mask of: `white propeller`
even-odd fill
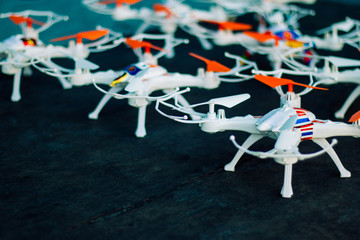
[[[83,69],[94,70],[100,67],[98,65],[91,62],[85,59],[79,58],[74,58],[75,64],[75,68],[78,69]]]
[[[250,94],[239,94],[237,95],[224,97],[216,98],[210,100],[206,102],[196,104],[187,106],[186,108],[192,108],[203,105],[209,104],[225,106],[226,107],[231,108],[245,101],[250,98]]]
[[[360,66],[360,60],[344,58],[340,57],[333,56],[329,56],[324,58],[327,60],[338,67],[353,67]]]
[[[347,32],[354,26],[354,22],[350,19],[347,19],[344,21],[333,24],[328,27],[321,29],[316,32],[316,34],[320,35],[331,31],[335,29],[340,30],[346,32]]]

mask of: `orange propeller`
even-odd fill
[[[303,86],[303,87],[316,89],[321,90],[329,90],[325,88],[316,87],[308,85],[295,82],[292,80],[283,78],[279,78],[268,76],[259,75],[255,75],[255,79],[273,88],[286,85],[288,86],[288,90],[289,92],[293,92],[293,85]]]
[[[360,111],[359,111],[354,114],[352,116],[349,121],[350,122],[354,122],[359,120],[360,118]]]
[[[68,40],[69,39],[76,38],[77,43],[82,43],[82,40],[83,38],[94,41],[108,34],[109,32],[110,31],[106,29],[102,29],[100,30],[96,30],[80,32],[76,34],[52,39],[50,40],[51,42],[58,41]]]
[[[286,40],[286,44],[290,47],[299,47],[303,46],[304,43],[299,41],[286,38],[282,38],[271,33],[272,32],[261,33],[249,31],[245,31],[244,34],[255,39],[260,42],[265,42],[271,39],[274,39],[275,41],[275,46],[278,46],[279,40]]]
[[[203,22],[204,22],[217,25],[219,26],[219,30],[223,30],[223,29],[227,30],[231,30],[238,31],[248,30],[252,28],[252,26],[248,24],[241,23],[229,21],[219,22],[221,21],[200,20]]]
[[[257,40],[257,41],[264,42],[265,42],[271,39],[280,39],[280,38],[274,35],[269,32],[264,33],[260,33],[251,31],[246,31],[242,33],[244,33],[244,34]]]
[[[33,23],[39,25],[43,25],[46,23],[39,21],[35,20],[29,17],[25,17],[16,15],[13,15],[9,16],[10,20],[16,24],[26,23],[28,27],[31,27]]]
[[[130,5],[136,4],[137,3],[143,0],[103,0],[105,1],[100,1],[97,3],[107,5],[109,4],[116,3],[116,6],[120,6],[124,4],[124,3]]]
[[[231,70],[231,69],[221,64],[216,61],[207,59],[199,55],[190,52],[189,55],[190,55],[196,58],[205,62],[207,66],[207,71],[210,72],[227,72]]]
[[[172,16],[173,14],[173,13],[170,8],[169,8],[166,6],[162,4],[156,3],[157,4],[153,4],[153,10],[156,12],[162,12],[166,13],[166,18],[168,18]]]
[[[150,50],[153,49],[161,51],[166,51],[162,48],[158,47],[154,45],[149,42],[136,40],[130,38],[126,38],[125,42],[127,45],[133,49],[140,48],[145,48],[145,52],[148,53],[150,53]]]

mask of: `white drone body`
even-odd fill
[[[237,163],[243,154],[247,153],[260,158],[272,158],[277,162],[285,166],[284,181],[281,194],[284,198],[290,198],[293,194],[291,182],[292,174],[292,165],[300,160],[303,160],[315,157],[325,152],[329,154],[339,170],[341,177],[350,177],[351,173],[345,169],[336,153],[332,147],[336,143],[335,139],[330,145],[326,138],[338,136],[347,136],[360,137],[360,130],[357,119],[355,124],[348,124],[340,122],[334,122],[327,120],[320,120],[316,119],[314,114],[304,109],[300,108],[298,100],[291,101],[298,98],[293,92],[288,92],[288,100],[279,108],[273,110],[261,117],[256,117],[251,115],[228,118],[225,117],[225,110],[219,109],[217,113],[215,112],[214,105],[220,105],[228,107],[233,107],[249,98],[250,94],[243,94],[221,98],[213,99],[207,102],[183,107],[177,104],[175,96],[175,105],[165,102],[171,98],[158,99],[156,106],[156,110],[162,115],[179,122],[200,124],[201,130],[210,133],[215,133],[230,130],[248,132],[250,135],[242,145],[237,144],[233,135],[230,139],[239,150],[234,157],[231,162],[224,167],[226,171],[234,171]],[[185,117],[172,116],[165,113],[159,108],[161,104],[187,114],[191,113],[187,110],[201,105],[209,104],[209,111],[207,114],[197,113],[201,120],[189,120]],[[253,144],[264,137],[268,137],[276,140],[273,150],[265,152],[256,152],[249,149]],[[323,149],[314,153],[304,154],[300,153],[298,149],[300,141],[311,140]],[[192,109],[192,114],[195,114]]]
[[[138,137],[144,137],[146,134],[145,124],[146,108],[151,102],[166,97],[176,89],[183,87],[195,87],[209,89],[217,88],[222,81],[233,82],[238,82],[249,78],[249,76],[239,74],[241,71],[252,68],[257,66],[250,64],[244,67],[240,63],[240,57],[228,53],[227,56],[236,60],[236,64],[234,68],[230,69],[226,68],[224,72],[219,71],[205,70],[200,68],[197,75],[184,74],[178,73],[171,73],[161,66],[149,64],[144,62],[133,64],[124,69],[124,73],[112,83],[112,88],[108,91],[101,88],[93,81],[96,88],[105,94],[93,112],[89,113],[89,118],[93,119],[97,119],[100,112],[108,101],[113,97],[119,99],[128,99],[129,105],[134,107],[139,108],[137,129],[134,134]],[[182,106],[187,106],[189,105],[185,98],[178,96],[179,101]],[[151,96],[152,92],[161,91],[166,95],[160,96]],[[238,79],[227,79],[226,76],[235,76],[239,75]],[[125,92],[119,95],[120,90]]]

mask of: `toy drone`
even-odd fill
[[[76,61],[76,65],[85,65],[95,67],[87,62],[84,58],[88,56],[90,52],[97,52],[106,50],[114,47],[119,44],[113,42],[122,35],[106,29],[99,29],[85,32],[81,32],[73,35],[54,39],[51,41],[57,41],[75,38],[77,43],[70,41],[68,47],[49,45],[45,45],[38,37],[38,33],[49,27],[56,22],[67,19],[67,17],[57,15],[51,12],[23,11],[25,12],[2,14],[3,18],[8,16],[14,23],[21,25],[24,34],[13,36],[3,41],[0,45],[0,51],[4,53],[6,57],[0,62],[3,74],[14,75],[13,91],[10,99],[15,102],[21,100],[20,85],[21,75],[24,69],[24,74],[31,74],[30,66],[40,59],[43,65],[49,68],[57,68],[58,66],[48,59],[55,58],[62,58],[73,57]],[[63,76],[56,76],[64,89],[71,88],[72,84],[68,82]],[[30,18],[29,15],[40,16],[46,16],[49,20],[45,23]],[[42,26],[38,29],[33,29],[32,24],[38,24]],[[82,39],[87,39],[94,42],[83,44]]]
[[[83,0],[82,2],[86,7],[95,12],[98,13],[112,16],[114,20],[121,21],[135,19],[140,19],[145,16],[151,15],[151,10],[147,8],[135,8],[131,6],[135,5],[143,0]]]
[[[156,102],[156,110],[164,116],[179,122],[200,124],[201,130],[210,133],[214,133],[229,130],[243,131],[251,134],[242,145],[237,144],[233,135],[230,139],[239,150],[231,162],[224,167],[226,171],[234,171],[237,163],[243,154],[246,153],[261,158],[272,158],[277,162],[285,166],[284,181],[281,194],[284,198],[290,198],[293,194],[291,182],[292,174],[292,165],[300,160],[303,160],[315,157],[327,152],[334,162],[338,169],[341,177],[350,177],[351,173],[345,169],[333,148],[336,140],[329,144],[326,138],[337,136],[347,136],[360,137],[360,132],[359,123],[360,113],[356,113],[350,120],[353,124],[348,124],[340,122],[333,122],[329,120],[320,120],[316,119],[314,114],[304,109],[300,108],[300,95],[293,92],[293,85],[299,85],[307,88],[322,89],[320,88],[294,82],[294,81],[287,79],[256,75],[256,79],[274,88],[278,89],[284,85],[288,85],[288,92],[281,96],[281,107],[273,110],[261,117],[256,117],[249,115],[242,117],[238,117],[226,118],[224,109],[219,109],[216,114],[214,105],[219,105],[229,107],[233,107],[249,98],[250,94],[243,94],[221,98],[213,99],[207,102],[193,105],[185,107],[178,105],[175,96],[175,105],[165,102],[171,98],[164,98]],[[191,115],[195,114],[193,108],[202,105],[209,105],[209,112],[205,114],[201,113],[197,113],[201,120],[190,120],[186,117],[180,117],[169,115],[159,109],[161,104],[184,113],[189,114],[188,109],[191,108]],[[265,152],[256,152],[249,149],[253,144],[264,137],[268,137],[277,140],[272,150]],[[298,148],[299,143],[306,140],[311,140],[322,148],[320,151],[306,154],[301,153]]]
[[[9,18],[14,23],[20,26],[22,31],[22,34],[11,36],[0,43],[0,52],[4,55],[0,62],[3,74],[14,75],[13,91],[10,99],[15,102],[21,100],[20,89],[20,80],[23,69],[25,69],[24,74],[31,75],[32,73],[29,67],[31,65],[30,60],[33,55],[42,53],[47,49],[39,38],[39,33],[46,30],[54,24],[60,21],[66,21],[69,17],[58,15],[49,11],[45,12],[28,10],[28,11],[13,13],[6,13],[0,14],[0,18]],[[45,18],[45,22],[36,20],[29,16]],[[35,28],[34,25],[40,26]]]
[[[114,20],[122,21],[126,20],[135,19],[142,20],[143,22],[134,34],[144,33],[148,28],[154,26],[159,28],[164,34],[168,34],[174,37],[175,32],[179,28],[197,37],[197,32],[206,32],[206,29],[198,24],[199,19],[215,21],[226,21],[228,15],[221,6],[212,6],[209,10],[195,9],[177,0],[167,0],[164,4],[157,3],[153,4],[152,9],[149,9],[145,7],[138,9],[131,8],[130,6],[141,1],[142,0],[113,0],[115,1],[84,0],[82,4],[86,5],[89,9],[98,13],[112,15]],[[198,38],[201,44],[204,49],[210,49],[213,47],[206,38]],[[115,8],[111,6],[115,2]]]
[[[112,88],[107,91],[99,87],[94,80],[94,84],[97,89],[106,94],[101,100],[95,110],[89,114],[89,118],[93,119],[97,119],[100,112],[111,97],[119,99],[128,99],[130,105],[139,108],[137,129],[134,134],[138,137],[144,137],[146,133],[145,125],[146,107],[153,101],[164,98],[175,89],[181,87],[196,87],[208,89],[213,89],[218,87],[221,81],[232,82],[236,82],[243,81],[250,78],[251,76],[239,73],[252,68],[257,69],[256,64],[234,55],[227,53],[226,56],[235,60],[236,62],[235,66],[231,69],[215,61],[204,58],[191,52],[190,55],[203,61],[207,64],[206,72],[203,68],[198,69],[198,74],[195,76],[189,74],[171,73],[161,66],[141,61],[130,65],[124,69],[124,73],[116,79],[110,84]],[[136,42],[131,41],[134,47],[140,47],[145,45],[149,48],[153,47],[145,42]],[[189,105],[185,98],[179,96],[178,98],[181,105],[185,106]],[[163,91],[166,95],[155,97],[150,95],[156,91]],[[238,76],[238,78],[227,78],[227,76]],[[164,47],[164,52],[168,49]],[[119,92],[124,91],[124,93]]]

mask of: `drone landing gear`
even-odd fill
[[[28,66],[29,67],[25,67],[23,73],[23,75],[29,77],[27,76],[32,76],[33,72],[31,68]]]
[[[146,111],[147,105],[139,107],[138,114],[138,119],[137,128],[135,132],[136,137],[141,138],[145,137],[146,135],[145,121],[146,119]]]
[[[237,163],[241,157],[244,153],[245,152],[241,149],[240,148],[234,157],[231,162],[226,165],[225,164],[224,170],[229,171],[235,171],[235,167]],[[242,146],[243,148],[247,149],[253,145],[255,143],[264,137],[263,135],[251,134],[245,141]]]
[[[59,76],[57,78],[62,86],[64,90],[65,89],[69,89],[72,88],[72,84],[63,77]],[[57,65],[49,61],[45,62],[46,61],[42,62],[43,65],[50,69],[57,69],[58,67]]]
[[[17,102],[21,100],[20,87],[21,76],[22,72],[22,68],[18,68],[15,73],[14,75],[13,84],[13,91],[11,97],[11,101],[13,102]]]
[[[335,112],[335,117],[339,119],[343,119],[347,110],[348,110],[351,105],[356,99],[360,94],[360,85],[358,85],[352,92],[348,97],[343,105],[339,110]]]
[[[292,164],[286,164],[285,166],[284,175],[284,179],[283,186],[281,192],[282,197],[287,198],[291,198],[292,194],[293,196],[292,182],[291,184],[292,178]]]
[[[351,177],[351,172],[346,169],[345,168],[342,164],[339,158],[336,153],[332,147],[327,141],[326,139],[313,139],[313,143],[314,142],[324,149],[326,149],[326,151],[334,162],[338,169],[340,173],[340,177],[342,178],[346,178]]]
[[[109,94],[105,94],[100,101],[96,107],[93,112],[89,113],[88,118],[90,119],[94,119],[94,120],[98,119],[98,116],[101,111],[106,104],[112,97],[113,96]],[[116,93],[122,90],[122,88],[116,87],[112,87],[109,91],[109,93]]]

